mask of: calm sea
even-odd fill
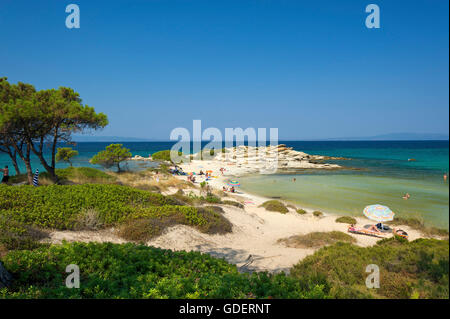
[[[399,216],[423,218],[427,223],[449,229],[449,186],[443,180],[443,174],[449,171],[449,141],[304,141],[287,141],[280,142],[297,150],[312,154],[351,158],[349,160],[333,161],[350,169],[331,171],[302,170],[291,174],[280,174],[246,177],[240,178],[242,190],[269,197],[279,197],[296,203],[306,208],[319,209],[331,213],[354,215],[360,215],[365,205],[378,203],[389,206]],[[73,147],[81,153],[74,160],[74,166],[89,166],[98,167],[89,163],[88,159],[111,143],[104,142],[82,142]],[[124,146],[130,149],[133,155],[146,156],[160,150],[168,149],[174,144],[171,142],[123,142]],[[14,171],[8,157],[0,152],[0,166],[9,165],[13,175]],[[152,165],[142,163],[128,162],[127,167],[133,170]],[[43,169],[38,160],[33,158],[33,168]],[[408,201],[401,198],[406,192],[412,195]],[[67,167],[62,162],[58,167]]]

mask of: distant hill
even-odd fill
[[[138,138],[131,137],[111,136],[102,136],[82,135],[74,135],[71,139],[75,142],[144,142],[155,141],[157,140]]]
[[[410,133],[390,133],[392,134],[387,134],[365,137],[358,137],[336,138],[331,138],[327,140],[364,140],[368,141],[372,140],[376,141],[377,140],[415,140],[449,140],[449,135],[441,134],[432,134]]]
[[[398,141],[407,140],[449,140],[449,135],[441,134],[431,134],[409,133],[393,133],[389,134],[361,137],[346,137],[336,138],[314,139],[307,139],[311,141],[317,140],[354,141],[371,141],[394,140],[400,140]],[[164,140],[148,138],[125,137],[117,136],[103,136],[81,135],[74,135],[72,140],[76,142],[166,142],[169,140]],[[280,139],[280,141],[299,140],[304,140],[302,139]]]

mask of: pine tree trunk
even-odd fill
[[[24,162],[26,167],[28,183],[30,185],[32,185],[33,181],[33,174],[31,164],[29,159],[24,159]]]

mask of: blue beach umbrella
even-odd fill
[[[379,204],[375,204],[375,205],[366,206],[363,212],[366,217],[372,220],[379,222],[383,222],[392,221],[394,218],[395,213],[391,211],[388,207]]]
[[[231,180],[226,183],[230,186],[240,186],[240,182],[239,182],[235,180]]]

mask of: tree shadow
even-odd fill
[[[276,257],[278,256],[273,256],[267,257],[259,255],[251,254],[248,251],[241,249],[223,248],[215,247],[209,244],[200,244],[195,246],[195,250],[211,255],[212,257],[219,258],[223,259],[230,263],[235,264],[238,268],[239,272],[247,273],[260,272],[267,271],[273,273],[285,272],[289,272],[290,268],[286,267],[280,267],[272,269],[263,268],[256,265],[255,261],[268,258]]]

